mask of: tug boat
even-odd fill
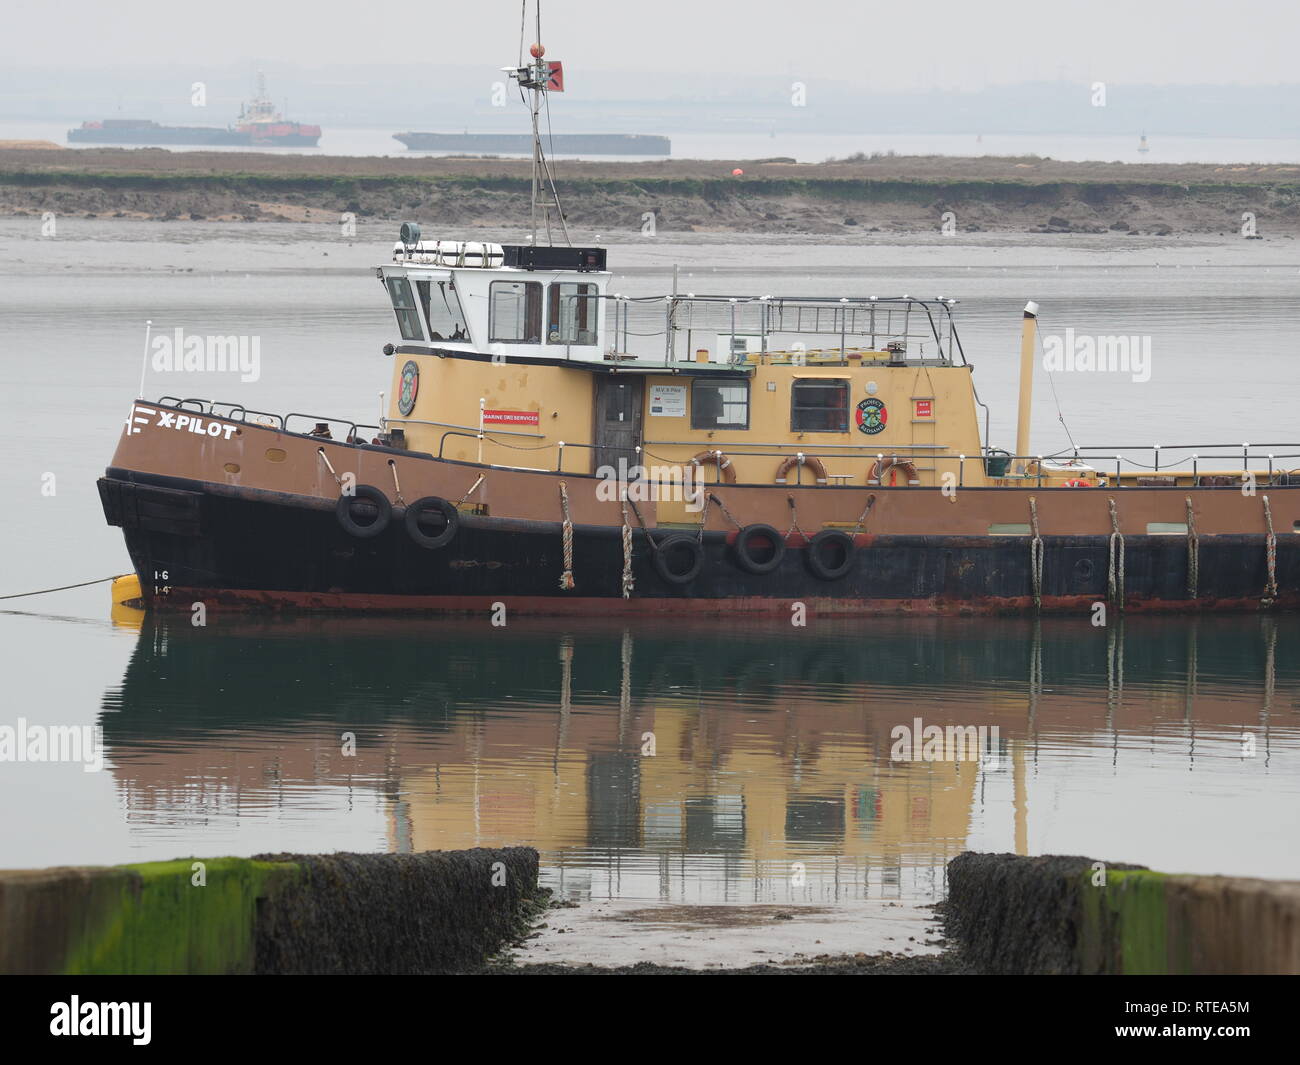
[[[375,276],[394,314],[388,401],[380,423],[253,410],[243,404],[169,396],[134,402],[99,490],[108,524],[121,527],[148,606],[273,607],[350,611],[511,612],[542,615],[988,613],[1133,611],[1288,610],[1300,605],[1300,473],[1300,445],[1081,448],[1053,456],[1032,454],[1028,436],[1038,308],[1023,311],[1018,434],[1013,454],[988,445],[988,419],[958,334],[954,299],[855,295],[827,298],[681,293],[636,298],[612,291],[605,248],[572,246],[536,130],[551,68],[539,43],[513,75],[532,96],[534,143],[534,199],[533,241],[516,245],[427,239],[409,222]]]

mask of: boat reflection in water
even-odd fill
[[[1135,619],[1102,629],[1069,620],[888,619],[790,626],[528,621],[494,629],[488,620],[212,618],[200,629],[183,617],[146,617],[121,688],[107,693],[101,718],[111,764],[135,833],[173,835],[198,854],[208,832],[216,846],[249,854],[282,846],[282,826],[300,826],[315,851],[356,845],[341,826],[364,807],[374,819],[373,848],[399,851],[530,844],[542,851],[546,882],[570,895],[697,901],[817,901],[942,895],[944,863],[964,849],[1089,853],[1179,870],[1295,875],[1286,841],[1300,803],[1297,660],[1277,648],[1300,645],[1300,619]],[[895,728],[923,725],[988,727],[989,744],[961,761],[893,761]]]

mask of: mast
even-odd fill
[[[549,164],[542,146],[540,131],[540,112],[546,104],[546,92],[564,90],[561,64],[544,61],[545,49],[541,42],[539,1],[536,8],[535,40],[528,51],[532,62],[507,71],[517,81],[522,92],[526,92],[531,118],[532,142],[532,167],[530,209],[531,242],[538,245],[538,216],[540,211],[548,245],[552,242],[551,215],[553,210],[566,244],[571,245],[566,222]]]

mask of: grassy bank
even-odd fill
[[[815,165],[776,161],[681,161],[559,164],[561,194],[571,226],[610,231],[642,231],[653,214],[656,233],[715,231],[773,232],[936,231],[947,221],[959,232],[1000,231],[1156,234],[1237,232],[1247,211],[1264,238],[1300,233],[1300,167],[1264,166],[1229,167],[1062,163],[1036,160],[886,157]],[[528,219],[530,179],[526,160],[357,158],[96,149],[92,151],[39,152],[0,151],[0,213],[158,219],[335,222],[342,213],[384,220],[415,218],[440,229],[524,225]]]

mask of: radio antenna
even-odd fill
[[[535,19],[535,40],[529,49],[530,62],[519,66],[508,70],[509,76],[517,81],[530,111],[532,135],[532,172],[530,206],[530,227],[532,244],[538,244],[538,218],[540,214],[548,245],[552,241],[551,218],[553,211],[566,245],[572,244],[551,169],[542,145],[539,120],[541,109],[546,106],[549,126],[549,111],[548,92],[564,92],[562,63],[544,60],[545,49],[541,41],[540,18],[540,0],[537,1]]]

